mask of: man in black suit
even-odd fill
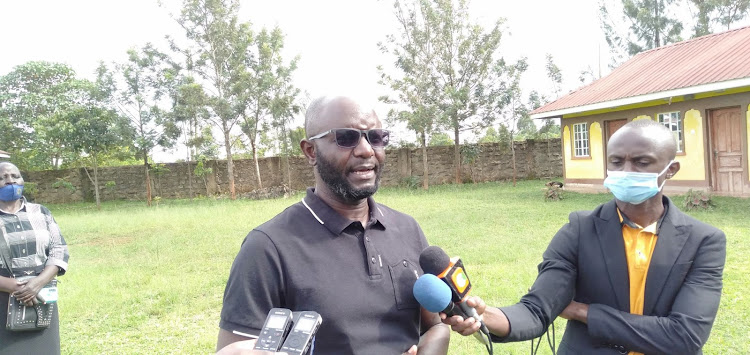
[[[543,255],[543,260],[538,266],[539,274],[529,292],[516,305],[500,308],[487,307],[479,297],[466,301],[481,314],[496,343],[527,340],[541,336],[558,315],[569,320],[557,354],[702,354],[702,348],[708,339],[720,302],[726,242],[724,233],[681,212],[661,191],[664,183],[679,171],[681,165],[675,161],[676,145],[672,132],[659,123],[649,120],[639,120],[628,123],[612,136],[607,147],[607,177],[604,183],[616,197],[592,211],[573,212],[568,222],[556,234]],[[441,314],[444,322],[465,336],[477,331],[480,325],[471,318],[465,320],[458,316],[447,318]]]

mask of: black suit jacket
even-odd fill
[[[643,315],[630,315],[629,278],[621,227],[614,200],[599,206],[593,211],[575,212],[570,214],[568,223],[559,230],[544,253],[538,276],[529,292],[518,304],[501,309],[510,320],[511,332],[507,337],[494,340],[505,342],[531,339],[541,335],[572,299],[589,305],[587,324],[569,320],[559,347],[558,354],[617,354],[629,350],[652,354],[702,354],[701,348],[706,343],[719,306],[725,257],[726,240],[724,233],[681,212],[667,197],[663,197],[667,211],[659,227],[657,241],[647,274]]]

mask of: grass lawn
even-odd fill
[[[292,198],[260,201],[198,200],[170,200],[148,209],[143,202],[107,202],[99,212],[91,204],[49,205],[61,228],[71,251],[70,272],[59,280],[62,347],[63,354],[210,354],[215,346],[222,297],[230,266],[247,232],[302,198],[300,193]],[[481,296],[491,305],[507,305],[518,301],[535,279],[537,265],[551,237],[565,222],[570,211],[590,209],[611,198],[605,194],[593,195],[566,193],[563,202],[543,202],[543,181],[522,181],[515,187],[508,183],[494,183],[434,186],[428,192],[385,187],[376,196],[377,201],[412,215],[419,222],[431,244],[441,246],[452,256],[461,256],[474,286],[473,294]],[[690,212],[697,218],[720,228],[727,234],[727,259],[721,308],[710,339],[703,352],[707,354],[750,354],[750,260],[750,239],[749,200],[715,197],[717,207],[710,211]],[[450,354],[482,354],[483,346],[471,338],[453,335]],[[529,342],[495,345],[495,354],[529,354]],[[556,341],[561,338],[565,323],[559,319],[556,323]],[[552,354],[547,345],[542,344],[538,354]],[[676,197],[678,206],[683,199]]]

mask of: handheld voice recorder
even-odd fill
[[[317,312],[310,311],[299,312],[295,319],[295,323],[290,333],[287,337],[280,350],[289,354],[290,355],[303,355],[307,353],[312,344],[314,336],[321,324],[322,318]]]
[[[257,350],[264,350],[276,352],[280,349],[292,325],[292,313],[290,310],[281,308],[272,308],[269,312],[254,348]]]

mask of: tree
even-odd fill
[[[396,57],[396,69],[402,74],[394,79],[386,77],[384,81],[400,94],[400,103],[408,106],[409,110],[400,111],[399,116],[411,123],[410,130],[426,130],[432,126],[430,117],[436,118],[436,123],[452,130],[454,139],[455,183],[461,183],[460,132],[488,126],[495,118],[489,113],[497,103],[497,97],[490,94],[498,91],[490,89],[494,85],[503,86],[502,70],[495,70],[505,66],[504,60],[496,58],[502,33],[501,28],[503,21],[498,19],[488,31],[469,19],[468,1],[462,0],[418,0],[405,6],[402,0],[394,2],[396,17],[400,24],[398,36],[390,36],[381,47],[385,53],[390,53]]]
[[[479,139],[479,143],[493,143],[500,142],[500,137],[498,133],[495,129],[494,127],[488,127],[484,135]]]
[[[260,132],[267,132],[271,125],[276,126],[283,131],[286,127],[286,123],[294,114],[299,113],[300,109],[296,102],[299,91],[291,84],[292,74],[297,67],[299,57],[295,57],[289,64],[285,66],[281,53],[284,47],[283,34],[277,26],[270,32],[263,28],[255,37],[253,43],[256,51],[254,55],[247,55],[247,67],[249,71],[241,77],[244,84],[247,106],[243,113],[241,126],[242,130],[248,138],[252,152],[258,187],[262,189],[262,183],[258,161],[258,140]]]
[[[14,160],[20,169],[40,170],[60,167],[61,162],[66,159],[70,160],[69,150],[56,137],[44,134],[46,126],[58,124],[52,117],[69,108],[75,101],[77,92],[76,88],[78,84],[74,70],[65,64],[40,61],[32,61],[15,67],[12,71],[0,78],[0,142],[3,142],[3,149],[12,152]]]
[[[602,0],[600,4],[600,23],[611,52],[613,56],[612,66],[615,66],[627,56],[629,57],[646,50],[660,47],[664,45],[681,41],[681,35],[683,28],[682,22],[674,16],[674,9],[680,4],[675,0],[620,0],[622,12],[621,18],[628,26],[627,30],[619,28],[616,24],[620,21],[611,19],[608,7],[606,0]]]
[[[187,149],[186,156],[186,160],[189,164],[193,161],[200,155],[207,155],[206,149],[210,147],[214,140],[210,128],[204,124],[208,119],[210,114],[207,108],[207,99],[203,88],[200,84],[196,83],[194,78],[188,75],[179,77],[177,86],[173,89],[171,94],[173,100],[172,113],[174,121],[180,129],[183,142]],[[193,196],[193,172],[187,168],[189,195],[191,199]],[[188,72],[190,69],[190,65],[188,60]]]
[[[131,127],[135,133],[134,146],[144,165],[147,205],[151,206],[152,195],[149,157],[152,151],[156,146],[171,147],[180,132],[171,117],[170,113],[162,108],[165,104],[164,100],[168,98],[169,86],[177,75],[176,70],[172,65],[167,56],[149,43],[139,50],[131,49],[127,51],[128,57],[127,61],[116,66],[117,72],[121,75],[122,83],[117,99],[117,106],[121,114],[129,119]]]
[[[393,55],[396,59],[394,64],[400,75],[389,75],[381,64],[377,68],[381,75],[380,84],[388,86],[396,94],[396,98],[383,95],[380,100],[389,104],[405,106],[389,110],[388,117],[389,121],[400,121],[407,123],[407,128],[415,132],[422,152],[423,170],[423,189],[429,190],[429,169],[427,148],[429,136],[433,134],[437,121],[438,111],[437,88],[431,83],[438,79],[435,68],[432,64],[437,55],[433,43],[437,41],[437,32],[430,26],[434,25],[425,19],[432,11],[430,2],[410,3],[408,8],[397,1],[394,5],[394,13],[401,27],[398,39],[394,34],[387,35],[385,42],[378,43],[381,52]]]
[[[210,114],[208,120],[222,131],[227,163],[227,173],[231,198],[236,199],[234,168],[232,146],[235,139],[231,132],[239,125],[247,106],[246,100],[247,94],[246,80],[249,48],[252,42],[253,36],[249,23],[238,23],[239,0],[184,0],[182,9],[177,21],[184,30],[195,57],[194,70],[204,87]]]
[[[562,72],[560,68],[554,63],[554,60],[551,54],[547,53],[546,56],[546,63],[545,67],[547,76],[552,83],[552,93],[555,99],[559,98],[559,95],[562,90]],[[546,98],[540,97],[541,101],[546,101]]]
[[[730,30],[732,24],[742,20],[748,15],[748,10],[750,7],[750,0],[691,0],[687,2],[695,7],[695,12],[692,14],[695,20],[695,24],[693,28],[693,37],[697,37],[713,33],[717,30]],[[714,28],[713,24],[719,24],[723,28]]]
[[[97,208],[100,209],[100,188],[98,170],[100,165],[99,156],[107,153],[131,142],[135,133],[130,125],[128,118],[122,116],[114,109],[113,101],[114,89],[112,76],[102,62],[97,70],[97,79],[94,83],[86,81],[83,83],[84,97],[79,104],[64,113],[62,119],[70,124],[71,129],[70,142],[71,148],[78,154],[84,156],[83,160],[92,164],[94,172],[93,179],[84,165],[84,169],[94,186],[95,198]]]
[[[525,57],[523,58],[514,65],[508,68],[500,67],[496,67],[495,70],[500,70],[507,71],[508,79],[508,86],[497,90],[503,90],[492,93],[499,98],[494,105],[495,112],[501,116],[508,129],[509,137],[509,147],[511,151],[513,178],[513,184],[516,185],[517,170],[516,165],[515,146],[513,142],[518,131],[518,126],[519,122],[524,116],[528,116],[528,110],[522,101],[521,75],[529,68]]]
[[[718,21],[721,25],[726,26],[726,30],[731,29],[731,24],[743,20],[748,14],[748,10],[750,7],[750,0],[714,0],[716,3],[716,9],[718,13]]]
[[[435,132],[429,136],[429,146],[449,146],[453,144],[453,140],[451,138],[447,133],[441,132]]]

